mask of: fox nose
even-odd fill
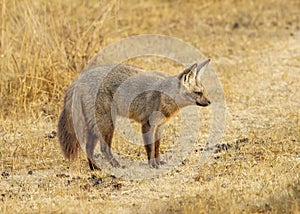
[[[211,103],[208,99],[208,104],[212,104]]]

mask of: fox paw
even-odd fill
[[[159,168],[159,164],[157,163],[156,159],[150,159],[152,160],[148,160],[150,161],[148,162],[151,168],[155,168],[158,169]]]
[[[164,161],[161,160],[157,161],[158,165],[165,165],[167,163]]]
[[[112,158],[109,162],[111,165],[112,166],[116,168],[122,167],[121,166],[118,161],[114,158]]]
[[[88,160],[90,169],[93,171],[96,170],[100,170],[100,168],[96,165],[94,161],[91,161],[89,158]]]

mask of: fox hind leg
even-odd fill
[[[105,159],[109,161],[110,164],[114,167],[120,167],[120,165],[116,159],[114,157],[111,151],[111,147],[114,130],[114,126],[112,121],[106,121],[105,125],[106,125],[105,129],[101,130],[101,133],[100,133],[102,137],[100,139],[100,145],[101,151]]]
[[[86,146],[86,151],[89,164],[89,166],[92,171],[96,169],[97,170],[101,169],[96,165],[96,163],[94,157],[94,151],[96,144],[98,140],[98,138],[94,135],[90,133],[88,134],[88,138]]]

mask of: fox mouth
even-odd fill
[[[200,106],[205,107],[211,104],[211,102],[209,101],[206,103],[204,103],[196,102],[196,105]]]

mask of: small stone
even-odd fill
[[[240,26],[238,22],[235,22],[232,28],[234,29],[238,29]]]
[[[1,175],[4,177],[9,177],[11,175],[9,173],[4,171],[4,173],[3,171]]]
[[[119,183],[117,183],[113,185],[113,188],[116,190],[120,190],[122,185]]]

